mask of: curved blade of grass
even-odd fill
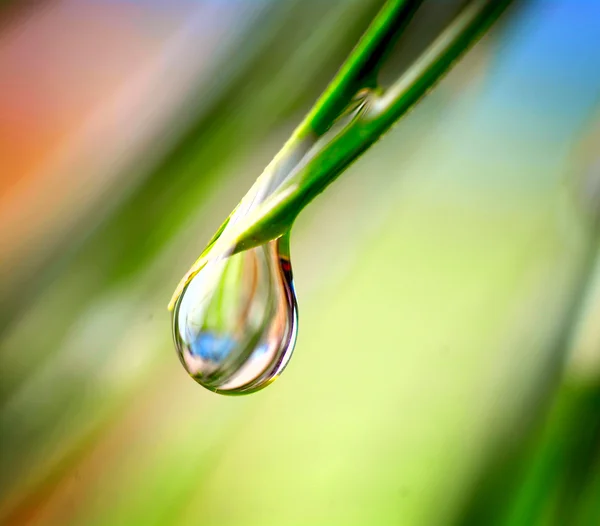
[[[205,250],[179,283],[169,304],[170,311],[188,282],[200,271],[209,258],[229,255],[263,244],[284,234],[289,230],[300,211],[376,141],[423,96],[427,93],[465,51],[485,32],[511,2],[511,0],[473,0],[425,52],[415,64],[384,93],[374,86],[373,81],[383,59],[414,13],[420,1],[388,1],[333,81],[311,111],[214,237]],[[360,90],[364,90],[364,103],[355,118],[332,139],[319,148],[315,143],[332,125]],[[240,222],[229,224],[230,219],[241,209],[249,209],[260,187],[268,187],[271,182],[281,176],[282,167],[289,167],[288,159],[300,157],[302,159],[279,187],[258,206],[254,207]]]

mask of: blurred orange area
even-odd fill
[[[88,3],[73,1],[51,2],[45,7],[27,11],[26,16],[16,18],[0,37],[0,155],[2,171],[0,190],[3,197],[18,181],[41,176],[44,162],[83,122],[93,109],[115,94],[121,83],[159,50],[162,40],[171,34],[183,13],[173,10],[153,10],[136,3]]]
[[[214,45],[209,39],[218,32],[218,23],[203,31],[196,30],[205,22],[201,11],[207,7],[201,2],[95,2],[83,0],[43,1],[33,6],[15,4],[0,33],[0,225],[0,277],[19,271],[18,262],[28,261],[65,236],[102,201],[103,194],[122,177],[123,166],[141,151],[181,97],[181,90],[190,85]],[[182,50],[190,50],[189,41],[197,43],[194,64],[190,67]],[[124,187],[134,179],[129,177],[119,183]],[[169,89],[163,85],[169,77]]]

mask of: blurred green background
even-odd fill
[[[309,109],[383,2],[372,0],[49,0],[32,3],[12,1],[0,9],[0,524],[15,525],[450,525],[600,525],[600,267],[595,271],[600,187],[600,7],[591,0],[528,1],[510,11],[421,104],[302,213],[292,233],[292,257],[300,310],[299,342],[283,378],[262,392],[243,398],[220,397],[203,389],[188,377],[174,354],[166,305],[173,289],[213,233]],[[434,0],[397,52],[400,64],[425,41],[448,2]]]

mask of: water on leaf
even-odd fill
[[[268,385],[282,372],[290,358],[295,344],[297,325],[297,309],[289,257],[289,236],[287,235],[261,246],[227,257],[220,256],[208,262],[189,282],[176,302],[172,318],[175,344],[181,362],[191,377],[208,389],[223,394],[244,394],[256,391]]]

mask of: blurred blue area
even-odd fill
[[[236,345],[234,340],[226,335],[221,335],[213,334],[204,330],[195,337],[190,344],[190,349],[194,355],[213,362],[217,364],[222,362],[231,352]]]
[[[536,0],[525,3],[520,9],[519,16],[507,24],[505,37],[499,46],[501,53],[494,58],[487,81],[487,88],[481,104],[490,104],[488,111],[493,112],[503,108],[507,117],[516,112],[522,111],[536,117],[531,123],[532,129],[522,130],[537,140],[557,143],[569,140],[591,117],[594,107],[599,103],[600,69],[600,33],[597,28],[600,17],[600,4],[590,0]]]

